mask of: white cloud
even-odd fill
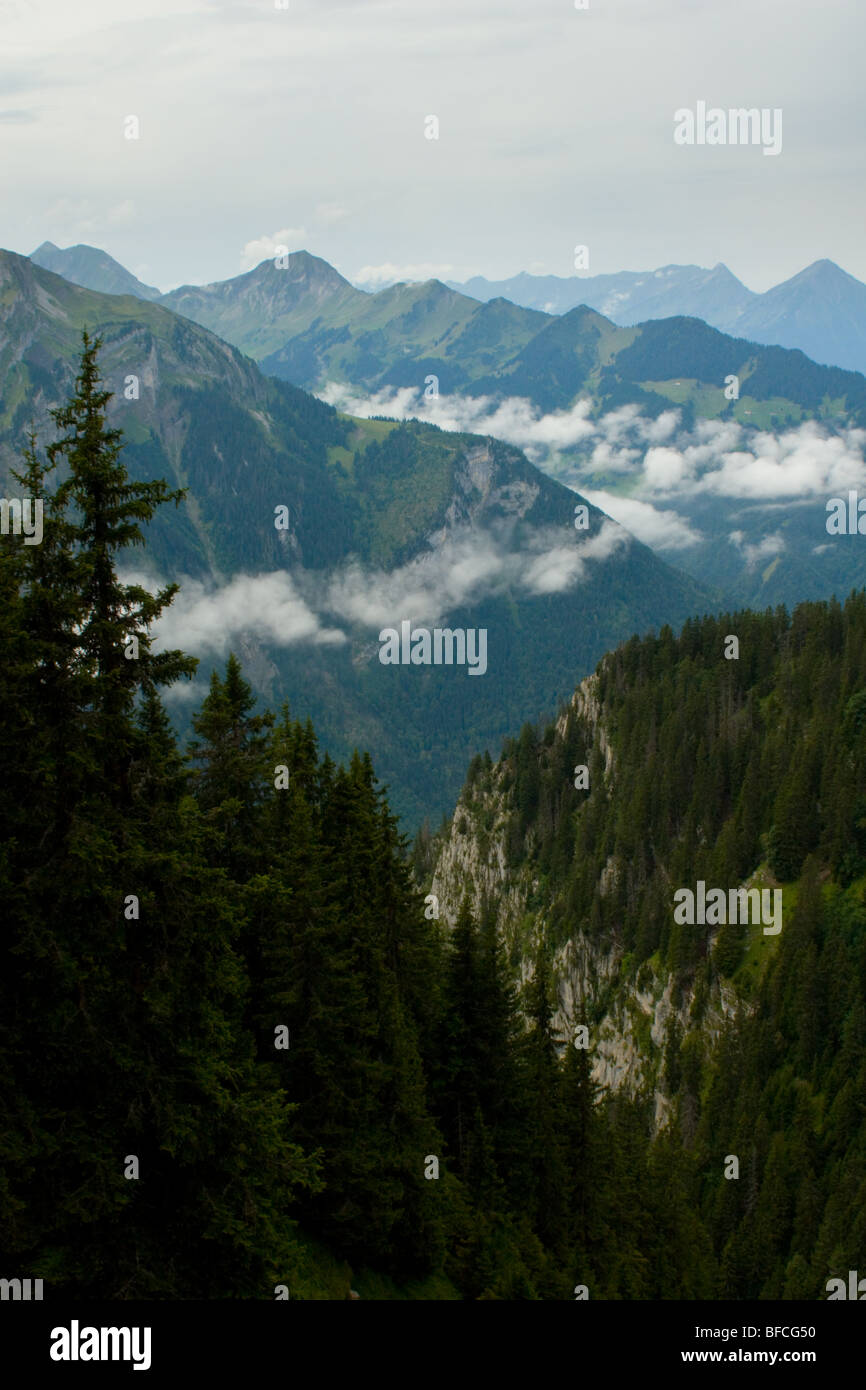
[[[692,428],[683,428],[680,410],[667,410],[655,419],[643,416],[634,404],[594,417],[589,399],[578,400],[572,407],[544,414],[525,397],[499,398],[442,394],[427,400],[421,386],[389,389],[370,395],[331,382],[320,393],[323,399],[352,415],[424,419],[444,429],[498,437],[524,450],[533,463],[564,475],[571,484],[584,490],[593,486],[593,475],[612,473],[633,478],[632,497],[642,502],[710,494],[764,503],[837,495],[849,488],[866,489],[866,429],[837,427],[809,420],[775,434],[729,420],[698,420]]]
[[[251,208],[261,229],[290,216],[314,226],[312,209],[325,198],[353,210],[336,228],[333,245],[309,247],[344,265],[472,261],[488,276],[536,263],[560,275],[573,273],[573,246],[582,237],[592,241],[593,271],[718,259],[718,247],[747,282],[775,283],[823,252],[864,273],[863,220],[866,186],[850,177],[859,146],[857,64],[839,64],[838,55],[863,43],[862,6],[773,0],[774,44],[730,49],[724,33],[746,31],[755,4],[734,0],[724,7],[678,0],[593,6],[591,21],[562,0],[439,0],[433,26],[427,8],[377,0],[290,0],[288,12],[265,0],[145,0],[123,6],[114,1],[2,0],[4,54],[26,92],[6,104],[41,112],[36,123],[4,126],[4,175],[18,195],[4,206],[5,242],[24,251],[53,234],[44,214],[53,196],[86,186],[102,207],[133,182],[142,213],[128,259],[154,263],[157,283],[220,279],[234,270],[232,251],[246,242]],[[751,149],[729,150],[723,163],[739,176],[720,177],[719,149],[676,149],[671,138],[671,112],[692,100],[696,62],[707,86],[724,103],[752,90],[757,104],[790,103],[802,113],[803,127],[780,161],[754,160]],[[137,150],[127,148],[114,122],[141,107],[144,134]],[[441,141],[424,140],[423,115],[440,108]],[[576,58],[583,74],[577,126],[572,82]],[[825,209],[839,209],[829,246]],[[300,212],[280,211],[287,188]],[[808,90],[797,81],[806,66]]]
[[[541,554],[526,567],[524,582],[531,593],[538,594],[560,593],[569,589],[586,578],[586,563],[591,560],[600,562],[610,557],[614,552],[628,544],[630,540],[628,533],[615,523],[605,520],[597,533],[576,546],[562,543]]]
[[[652,444],[659,444],[669,439],[676,429],[680,420],[680,411],[676,409],[664,411],[656,418],[647,420],[645,426],[645,438]]]
[[[745,541],[744,533],[740,531],[735,531],[730,534],[729,540],[742,552],[748,569],[753,569],[762,561],[778,555],[784,551],[785,545],[783,537],[778,533],[770,534],[764,537],[756,544],[751,544]]]
[[[343,627],[377,630],[405,619],[432,623],[461,608],[509,593],[521,597],[564,593],[587,579],[589,564],[599,564],[630,543],[630,535],[613,521],[605,521],[596,534],[583,536],[567,527],[538,529],[518,540],[507,522],[498,534],[464,527],[449,533],[407,563],[393,570],[372,569],[352,561],[324,575],[320,571],[273,572],[256,576],[240,574],[221,587],[185,578],[174,601],[154,627],[155,650],[178,647],[198,656],[225,655],[242,637],[252,637],[277,648],[299,644],[342,645],[349,639]],[[158,581],[150,574],[125,572],[123,580],[155,590]]]
[[[265,234],[246,243],[241,253],[241,270],[249,270],[267,259],[277,256],[282,247],[291,252],[302,248],[301,244],[306,236],[305,228],[284,228],[269,235]]]
[[[16,125],[33,123],[37,119],[35,111],[31,109],[17,108],[0,109],[0,124]]]
[[[360,286],[378,289],[397,283],[410,282],[424,282],[433,279],[455,278],[455,268],[452,264],[438,263],[420,263],[399,265],[391,263],[385,263],[380,265],[364,265],[352,278],[354,283]]]
[[[671,496],[707,493],[737,499],[768,502],[825,496],[866,483],[864,459],[866,431],[855,428],[833,428],[815,421],[806,421],[775,434],[729,421],[701,420],[692,431],[679,430],[673,443],[646,451],[638,479],[638,490],[648,495]],[[638,436],[649,437],[640,420],[633,422]]]
[[[639,540],[653,548],[661,550],[676,550],[688,548],[704,540],[702,534],[674,510],[659,509],[647,502],[606,492],[583,488],[582,493],[593,504],[620,523]]]
[[[129,198],[108,209],[106,220],[110,226],[127,226],[134,222],[136,217],[136,210],[134,202]]]
[[[844,429],[834,433],[816,421],[807,421],[778,435],[762,432],[745,434],[740,448],[717,456],[699,481],[702,490],[739,498],[766,499],[828,495],[866,483],[864,460],[866,432],[860,429]]]
[[[98,232],[103,222],[90,199],[83,198],[61,197],[53,202],[45,212],[45,225],[46,229],[44,239],[49,239],[61,246],[70,245],[92,236]]]
[[[585,579],[587,562],[603,562],[617,549],[629,543],[628,533],[612,522],[605,522],[596,534],[581,538],[578,533],[551,529],[538,530],[516,545],[511,534],[462,528],[446,535],[439,543],[393,571],[369,570],[354,563],[331,575],[320,601],[324,611],[347,622],[377,629],[408,617],[419,622],[434,622],[455,610],[509,592],[534,596],[565,592]],[[307,596],[310,578],[307,574],[304,591]]]
[[[278,648],[309,640],[318,644],[346,641],[343,632],[325,626],[298,593],[292,578],[282,570],[257,576],[239,575],[220,588],[185,578],[173,603],[154,627],[155,645],[160,648],[182,647],[196,655],[226,653],[241,635],[250,635]]]
[[[485,396],[476,397],[442,394],[427,400],[421,387],[388,388],[370,395],[341,384],[328,383],[319,394],[324,400],[346,412],[362,418],[385,415],[398,419],[414,418],[427,421],[447,430],[473,433],[500,438],[519,447],[535,460],[592,438],[597,426],[589,420],[591,404],[588,400],[579,401],[573,407],[543,415],[527,398],[511,397],[499,402]]]
[[[681,490],[684,483],[690,482],[693,475],[693,464],[687,456],[673,447],[651,447],[645,455],[643,463],[643,485],[649,492],[669,493]]]
[[[162,700],[168,704],[181,704],[200,703],[208,695],[208,687],[205,683],[195,680],[180,679],[171,686],[163,687],[160,692]]]

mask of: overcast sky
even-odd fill
[[[723,261],[752,289],[763,290],[823,256],[866,280],[863,69],[866,8],[860,0],[594,0],[585,11],[566,0],[305,0],[209,0],[0,0],[0,246],[27,254],[46,238],[63,247],[81,240],[104,248],[143,279],[162,288],[230,277],[267,255],[276,239],[323,256],[350,279],[503,277],[520,271],[573,275],[575,244],[589,246],[590,273]],[[679,146],[673,141],[674,111],[697,104],[783,110],[783,151],[768,158],[759,146]],[[124,139],[124,120],[139,118],[140,139]],[[425,139],[425,119],[438,117],[439,140]]]

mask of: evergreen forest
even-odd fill
[[[481,1299],[820,1299],[829,1277],[856,1269],[866,1247],[866,800],[866,597],[701,620],[625,643],[598,666],[596,722],[570,705],[547,729],[527,725],[496,763],[482,755],[472,765],[454,824],[410,848],[364,750],[336,766],[306,715],[260,708],[235,655],[216,673],[180,747],[164,696],[194,675],[196,662],[180,650],[156,651],[150,628],[175,598],[175,584],[151,593],[119,574],[159,509],[183,506],[183,492],[127,475],[121,431],[108,427],[95,341],[86,337],[73,397],[55,416],[58,438],[43,450],[33,437],[16,475],[23,496],[46,498],[43,543],[0,536],[2,779],[0,786],[0,1253],[3,1269],[42,1278],[55,1292],[105,1299],[273,1299],[280,1285],[294,1298]],[[590,1046],[578,1048],[557,1026],[556,953],[575,931],[617,947],[622,987],[648,971],[666,975],[689,1006],[688,1026],[671,1025],[651,1086],[603,1091],[593,1079],[593,1000],[586,1001]],[[507,868],[533,882],[525,936],[504,938],[499,902],[466,894],[437,917],[427,895],[434,859],[449,834],[486,834],[504,817]],[[672,923],[672,889],[699,880],[735,885],[753,877],[784,887],[785,929],[767,948],[739,928],[710,933]],[[710,1003],[723,987],[732,1007],[709,1028]],[[739,635],[739,660],[723,659],[728,633]],[[589,789],[574,788],[574,765],[588,765]],[[724,1177],[728,1154],[740,1156],[739,1181]],[[668,1099],[659,1125],[652,1091]]]

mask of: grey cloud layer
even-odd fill
[[[4,125],[4,172],[17,196],[6,200],[4,245],[26,253],[41,241],[96,240],[125,264],[146,265],[152,283],[209,282],[236,273],[240,248],[278,228],[307,228],[316,250],[348,275],[449,265],[451,279],[477,270],[498,279],[524,268],[570,275],[576,242],[589,245],[593,272],[692,262],[712,266],[721,254],[754,290],[786,278],[820,253],[866,275],[862,237],[866,185],[856,177],[862,133],[858,64],[838,60],[862,43],[863,8],[843,0],[819,7],[809,0],[763,0],[770,44],[735,41],[755,31],[754,0],[696,4],[693,0],[595,0],[584,13],[565,0],[438,0],[434,10],[409,0],[291,1],[283,11],[270,0],[149,0],[123,6],[112,0],[1,0],[5,52],[15,57],[6,105],[37,112],[36,121]],[[721,106],[784,107],[785,145],[779,160],[764,160],[759,149],[675,146],[673,112],[699,99]],[[107,219],[120,188],[139,208],[135,221],[119,229]],[[323,199],[347,209],[346,220],[319,225],[314,218]],[[141,141],[124,141],[120,124],[128,112],[142,117]],[[441,119],[440,140],[424,139],[424,118],[433,112]],[[84,192],[89,206],[84,220],[71,207]]]

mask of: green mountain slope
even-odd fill
[[[163,484],[128,478],[99,388],[95,345],[85,345],[74,396],[58,415],[62,437],[45,461],[31,448],[17,477],[22,489],[51,497],[39,546],[0,534],[1,845],[0,1045],[4,1122],[0,1130],[0,1248],[54,1299],[343,1299],[351,1287],[367,1298],[494,1300],[818,1300],[856,1288],[866,1217],[866,841],[861,769],[866,750],[866,592],[837,603],[695,621],[612,651],[544,732],[525,726],[498,764],[476,757],[450,832],[417,837],[416,866],[435,861],[431,895],[412,886],[405,843],[366,754],[339,768],[319,748],[313,723],[256,707],[236,658],[215,673],[192,721],[194,742],[182,755],[158,694],[195,670],[183,651],[154,652],[147,622],[182,596],[169,587],[156,598],[124,583],[118,564],[169,495]],[[684,894],[730,901],[744,883],[781,900],[746,924],[671,912]],[[59,453],[66,462],[62,488],[46,486]]]
[[[350,420],[289,384],[264,377],[250,360],[204,329],[158,305],[86,291],[7,252],[0,257],[0,461],[5,475],[20,457],[31,422],[48,439],[48,412],[71,386],[82,327],[102,335],[101,369],[113,396],[109,419],[124,431],[126,464],[134,479],[161,477],[190,491],[187,504],[155,519],[149,533],[148,561],[162,577],[192,576],[200,586],[179,638],[209,661],[237,644],[261,694],[315,716],[322,739],[336,755],[348,756],[357,744],[372,749],[401,813],[416,821],[453,804],[468,757],[566,696],[575,667],[588,671],[611,643],[664,621],[679,622],[710,598],[589,507],[587,532],[574,531],[575,494],[540,474],[518,450],[492,440],[442,432],[427,425]],[[386,626],[441,618],[451,626],[488,630],[489,674],[473,680],[462,667],[390,667],[378,661],[378,632]],[[276,507],[288,507],[287,529],[275,528]],[[131,377],[137,378],[138,399],[127,399]]]
[[[398,284],[372,294],[356,289],[324,260],[303,251],[289,254],[281,265],[269,259],[242,276],[205,286],[184,286],[162,297],[162,304],[212,330],[261,362],[266,373],[309,387],[330,379],[353,385],[416,384],[428,371],[445,374],[441,389],[451,389],[496,366],[524,345],[549,317],[500,300],[488,308],[434,280],[423,284]]]
[[[866,581],[866,559],[854,539],[828,541],[825,523],[836,459],[846,457],[843,473],[853,482],[863,474],[859,435],[866,413],[866,378],[853,372],[819,366],[797,351],[768,347],[717,331],[697,319],[680,317],[619,328],[597,311],[580,305],[556,318],[494,298],[482,304],[437,283],[396,285],[372,295],[356,290],[325,262],[300,251],[278,268],[271,260],[235,280],[173,292],[163,303],[204,323],[259,359],[265,371],[348,403],[360,396],[364,413],[418,414],[453,425],[466,421],[507,433],[548,473],[578,491],[598,492],[598,503],[639,534],[664,558],[735,603],[757,606],[841,594]],[[643,471],[655,444],[683,455],[668,487]],[[823,320],[825,329],[840,305],[837,280]],[[719,477],[739,455],[744,463],[737,477]],[[816,275],[806,275],[804,292],[816,296]],[[513,403],[494,420],[497,402]]]
[[[260,358],[308,328],[314,321],[327,328],[340,324],[348,313],[362,313],[368,296],[353,287],[328,263],[305,252],[288,255],[286,265],[278,269],[272,260],[265,261],[247,273],[229,280],[201,286],[182,286],[161,297],[165,306],[210,329],[254,358]]]
[[[853,432],[866,423],[866,379],[858,373],[819,366],[798,351],[758,345],[720,332],[693,318],[674,318],[621,329],[585,305],[530,325],[523,310],[497,299],[484,304],[466,319],[464,301],[458,328],[430,341],[422,326],[446,300],[434,285],[396,288],[393,296],[416,294],[412,316],[391,320],[371,335],[354,324],[334,336],[316,324],[262,363],[264,369],[315,389],[349,387],[347,395],[373,393],[373,410],[427,414],[426,383],[436,377],[445,417],[466,418],[466,397],[498,401],[519,399],[512,426],[515,440],[534,439],[538,465],[577,491],[596,491],[625,525],[638,524],[631,502],[680,517],[693,539],[688,545],[650,514],[645,538],[670,562],[687,570],[698,582],[722,590],[729,602],[762,605],[842,594],[866,581],[866,556],[855,538],[828,538],[826,504],[841,488],[828,480],[837,472],[832,459],[846,456],[848,477],[863,477],[862,443]],[[682,479],[664,487],[644,473],[653,445],[677,450]],[[587,412],[572,425],[556,417],[534,431],[529,419],[565,411],[585,402]],[[722,476],[739,453],[744,461],[740,476]],[[400,387],[412,390],[408,406],[395,395]],[[368,313],[392,291],[370,297]],[[780,477],[758,460],[779,463]],[[756,458],[753,474],[744,467],[750,453]],[[510,428],[508,411],[500,428]]]
[[[498,298],[482,303],[437,282],[391,286],[372,295],[355,289],[325,262],[303,251],[287,256],[284,269],[269,260],[241,277],[203,287],[184,287],[164,297],[162,303],[208,327],[261,361],[264,372],[315,390],[332,381],[366,391],[411,386],[422,392],[427,374],[437,375],[441,391],[524,396],[543,411],[561,409],[587,395],[598,413],[634,402],[652,417],[676,404],[686,419],[726,417],[762,427],[782,426],[808,418],[866,421],[866,378],[855,372],[817,365],[796,349],[767,347],[718,331],[698,319],[675,317],[622,328],[582,304],[557,317]],[[723,387],[729,373],[740,376],[740,399],[727,401]]]
[[[824,1298],[828,1281],[861,1266],[866,1199],[862,1175],[866,1148],[866,842],[861,768],[866,751],[866,596],[861,590],[844,604],[804,604],[794,612],[740,613],[688,623],[678,639],[668,630],[610,653],[548,728],[526,726],[495,765],[475,760],[448,833],[438,844],[418,839],[417,864],[433,866],[431,888],[447,921],[456,925],[465,892],[478,913],[494,916],[516,975],[527,977],[545,961],[555,981],[552,1030],[563,1047],[586,1026],[596,1082],[610,1093],[646,1097],[649,1127],[675,1167],[690,1174],[690,1204],[717,1262],[720,1293],[735,1298]],[[686,921],[675,913],[681,889],[697,893],[704,890],[766,889],[771,911],[781,899],[780,919]],[[725,659],[732,634],[739,638],[739,658]]]
[[[154,596],[124,582],[118,564],[160,506],[179,499],[162,482],[129,480],[98,379],[97,343],[85,339],[74,394],[56,416],[61,435],[44,459],[31,446],[16,479],[32,495],[50,494],[39,545],[0,533],[1,726],[0,1003],[4,1122],[0,1130],[0,1246],[12,1266],[47,1284],[48,1299],[343,1299],[352,1284],[372,1298],[571,1299],[575,1277],[596,1297],[712,1295],[714,1270],[677,1187],[660,1202],[636,1106],[597,1107],[585,1059],[557,1063],[543,988],[529,992],[530,1027],[522,1027],[495,933],[464,909],[449,939],[412,886],[404,842],[366,754],[339,768],[319,751],[313,724],[254,710],[255,700],[234,656],[211,679],[183,756],[158,693],[194,673],[196,663],[180,650],[154,652],[148,625],[179,594],[173,585]],[[680,1257],[658,1258],[674,1232]],[[62,485],[48,487],[62,456]]]
[[[567,411],[584,402],[587,435],[557,418],[535,433],[538,466],[578,491],[599,491],[626,526],[631,524],[630,500],[677,514],[695,539],[687,546],[656,520],[644,537],[670,562],[687,570],[698,582],[721,590],[729,602],[762,605],[842,594],[866,581],[866,555],[852,538],[828,540],[826,503],[841,490],[822,479],[834,473],[831,454],[848,456],[848,477],[862,476],[862,444],[852,432],[866,424],[866,378],[856,372],[817,365],[798,350],[762,346],[718,331],[694,318],[671,318],[620,328],[586,305],[529,324],[526,311],[501,300],[489,301],[467,316],[464,300],[456,328],[442,332],[437,314],[446,294],[432,285],[396,288],[371,297],[365,316],[387,295],[414,296],[412,315],[387,321],[373,334],[354,321],[333,334],[316,323],[261,363],[264,370],[320,391],[329,382],[336,393],[373,395],[373,410],[426,413],[426,384],[435,376],[446,416],[466,417],[465,397],[499,401],[519,399],[514,438],[534,437],[527,418]],[[787,493],[782,478],[770,477],[763,493],[746,471],[736,479],[702,478],[703,473],[723,471],[735,454],[791,459]],[[663,488],[643,475],[647,457],[655,443],[683,453],[683,485]],[[438,323],[434,340],[422,330],[427,320]],[[409,387],[413,398],[404,406],[395,393]],[[624,443],[611,456],[609,436]],[[798,448],[789,432],[802,430]],[[836,437],[825,445],[814,433]],[[613,498],[625,499],[621,513]],[[735,399],[727,388],[736,379]]]
[[[634,403],[651,418],[674,405],[682,410],[686,424],[697,418],[729,418],[767,427],[795,423],[805,418],[863,422],[866,417],[866,379],[856,372],[818,366],[797,350],[759,346],[717,331],[697,319],[681,318],[650,321],[631,328],[619,328],[595,311],[582,306],[547,323],[520,353],[489,376],[472,382],[471,392],[524,395],[545,410],[561,408],[586,395],[599,412]],[[739,399],[728,401],[724,393],[725,378],[731,373],[740,378]]]
[[[371,391],[408,386],[422,389],[429,374],[437,377],[439,391],[465,391],[473,382],[507,362],[532,339],[547,317],[500,300],[481,306],[433,281],[419,285],[397,285],[366,297],[367,303],[353,304],[334,324],[326,314],[280,348],[261,359],[262,371],[315,389],[331,382]]]

